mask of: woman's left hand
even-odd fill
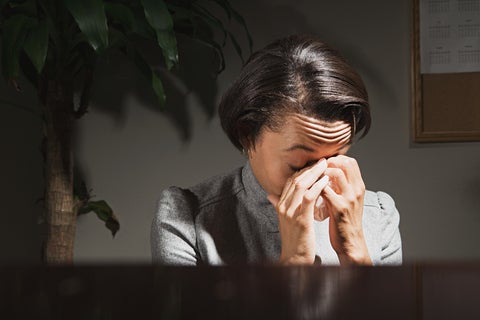
[[[327,160],[328,167],[325,172],[325,175],[329,176],[331,185],[326,187],[323,191],[323,195],[330,218],[330,241],[339,258],[341,264],[346,264],[350,263],[357,264],[371,265],[372,263],[367,247],[364,236],[362,219],[363,215],[363,206],[365,191],[365,186],[357,163],[355,159],[342,155],[332,157]]]

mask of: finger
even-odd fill
[[[315,182],[317,181],[318,177],[319,177],[323,174],[327,167],[327,162],[325,158],[323,158],[319,160],[314,165],[305,168],[300,171],[300,175],[297,177],[300,179],[307,181],[306,183],[311,185]]]
[[[314,198],[316,204],[320,195],[320,194],[323,190],[328,184],[330,180],[329,181],[329,176],[325,175],[314,184],[305,194],[306,196],[310,198],[310,197]]]
[[[280,201],[285,204],[286,207],[297,207],[302,201],[303,194],[314,184],[325,171],[327,167],[327,163],[325,159],[321,159],[315,165],[306,168],[302,170],[297,174],[293,175],[287,182],[287,184],[285,187],[286,192],[283,192]]]
[[[291,191],[291,201],[289,207],[295,208],[301,204],[303,200],[304,195],[308,192],[309,189],[313,188],[320,177],[325,171],[327,167],[326,159],[320,159],[316,164],[309,168],[302,170],[301,174],[293,179],[293,185]],[[315,189],[311,192],[315,193]],[[321,181],[325,182],[325,179]],[[292,214],[295,212],[293,210]]]
[[[291,183],[293,183],[293,187],[295,187],[298,189],[303,189],[305,190],[310,188],[319,178],[323,174],[327,167],[327,163],[326,159],[322,158],[313,165],[305,168],[300,171],[294,175],[292,177]]]
[[[329,166],[338,168],[342,169],[351,188],[354,194],[358,197],[363,197],[365,190],[365,185],[361,175],[360,169],[356,160],[353,158],[341,155],[330,159]]]
[[[360,170],[357,161],[353,158],[342,155],[338,156],[329,158],[327,161],[329,167],[333,167],[342,169],[345,173],[346,177],[349,182],[355,184],[358,180],[363,182]]]
[[[328,208],[327,210],[326,201],[323,197],[324,196],[320,195],[315,203],[314,214],[314,219],[318,221],[322,221],[329,217]]]
[[[314,203],[313,212],[314,218],[317,220],[322,220],[324,219],[323,214],[320,214],[319,209],[320,206],[322,201],[318,201],[320,200],[318,199],[323,200],[323,199],[320,195],[324,188],[328,185],[329,181],[329,177],[328,176],[324,176],[314,184],[305,194],[304,198],[311,199],[312,199]]]
[[[324,174],[330,177],[331,185],[335,192],[339,194],[348,195],[351,191],[352,187],[350,186],[348,181],[343,170],[339,168],[327,168],[327,169]]]
[[[267,198],[270,203],[275,207],[277,207],[278,203],[280,199],[277,195],[272,194],[268,194],[270,195],[267,195]]]
[[[323,197],[319,196],[321,197],[318,197],[316,202],[315,205],[316,208],[320,208],[324,203],[324,201]]]
[[[309,190],[304,193],[302,197],[302,201],[300,209],[295,211],[295,215],[303,215],[303,217],[313,222],[315,209],[315,204],[320,194],[327,185],[329,180],[329,176],[324,176],[313,185]]]
[[[328,201],[335,210],[329,210],[329,214],[331,215],[338,212],[344,212],[344,199],[334,191],[331,187],[327,185],[323,190],[323,197],[324,197],[326,201]],[[332,217],[330,217],[336,220],[336,216]]]

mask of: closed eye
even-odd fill
[[[292,172],[297,172],[301,170],[302,169],[304,168],[302,167],[297,167],[290,165],[289,166],[290,170],[294,171]]]
[[[292,171],[297,172],[307,167],[311,166],[317,162],[319,160],[312,160],[308,162],[304,165],[300,167],[297,167],[289,164],[289,167]]]

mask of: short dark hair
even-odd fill
[[[343,120],[352,126],[352,138],[363,130],[362,137],[368,133],[371,121],[367,92],[360,76],[338,52],[313,36],[297,35],[281,39],[254,53],[245,64],[238,78],[224,94],[219,107],[219,114],[222,127],[231,141],[239,150],[248,149],[255,146],[256,139],[264,127],[275,130],[281,127],[282,119],[289,113],[298,113],[327,121]]]

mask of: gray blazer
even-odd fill
[[[266,263],[274,263],[280,258],[281,242],[276,211],[266,198],[267,194],[259,184],[248,163],[244,166],[227,174],[211,178],[193,187],[186,189],[171,187],[161,193],[157,211],[152,224],[151,235],[152,258],[154,263],[178,265],[198,265],[203,264],[212,265]],[[399,229],[399,214],[391,197],[387,193],[367,191],[365,195],[363,219],[363,226],[368,250],[374,265],[402,264],[402,250]],[[315,221],[316,245],[316,253],[322,264],[333,265],[339,264],[338,258],[330,243],[328,218],[322,222]]]

